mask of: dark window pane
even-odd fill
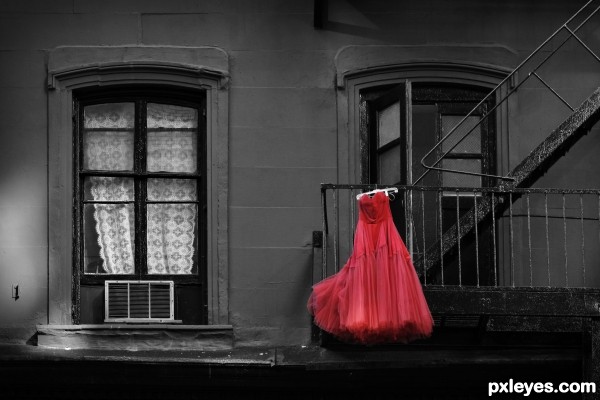
[[[401,181],[401,173],[400,169],[401,165],[401,155],[400,153],[401,147],[397,145],[379,154],[379,172],[378,170],[379,183],[386,184],[395,184]]]
[[[477,176],[446,172],[442,172],[442,185],[452,187],[481,187],[481,177]],[[481,164],[481,160],[477,159],[444,159],[441,164],[443,168],[451,169],[461,171],[482,173]]]
[[[383,146],[400,137],[400,103],[396,102],[377,113],[378,121],[378,149]]]
[[[442,144],[442,151],[445,152],[451,148],[468,132],[473,128],[474,128],[455,148],[450,151],[453,153],[481,153],[481,125],[475,126],[479,121],[481,119],[477,116],[469,116]],[[442,137],[449,133],[465,116],[449,115],[441,115],[442,125]]]
[[[417,179],[427,171],[421,164],[421,159],[436,145],[436,136],[438,109],[437,105],[412,105],[412,177],[413,181]],[[419,185],[434,186],[438,185],[436,174],[430,172],[424,179],[419,182]],[[434,160],[432,155],[427,161],[430,163]]]

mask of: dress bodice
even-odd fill
[[[380,222],[389,216],[391,216],[388,197],[382,192],[376,192],[373,196],[365,195],[360,198],[359,203],[359,218],[364,222],[368,224],[375,224]]]

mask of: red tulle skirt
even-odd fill
[[[313,290],[308,302],[308,308],[317,326],[346,342],[368,344],[403,343],[431,336],[433,321],[410,256],[394,225],[389,207],[389,198],[380,192],[371,197],[363,195],[359,201],[359,220],[356,228],[353,252],[346,264],[338,273],[313,286]]]

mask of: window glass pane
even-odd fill
[[[378,149],[390,142],[400,137],[400,106],[399,102],[397,102],[378,112]]]
[[[117,274],[131,274],[135,273],[134,264],[134,223],[135,217],[133,204],[85,204],[84,209],[84,273]]]
[[[471,131],[451,152],[454,153],[481,153],[481,125],[479,125]],[[459,139],[473,128],[479,121],[481,117],[475,116],[469,116],[462,125],[455,130],[448,139],[443,142],[442,149],[445,152],[449,150],[453,145],[457,143]],[[447,115],[441,115],[442,129],[442,137],[451,131],[465,116]]]
[[[84,200],[99,201],[134,201],[134,183],[133,178],[109,177],[86,177],[84,183]]]
[[[147,171],[152,172],[177,172],[192,173],[197,171],[197,159],[198,113],[196,109],[171,105],[148,103],[147,108],[147,126],[148,130],[147,145]]]
[[[180,129],[198,128],[198,114],[195,108],[184,107],[175,105],[150,103],[147,106],[147,127],[151,129],[157,128]]]
[[[197,206],[193,204],[148,204],[147,209],[147,265],[149,274],[197,274]]]
[[[412,177],[413,181],[417,179],[428,170],[421,165],[421,159],[434,147],[437,142],[436,137],[437,129],[438,109],[437,105],[412,104]],[[419,183],[419,185],[430,186],[438,186],[437,177],[435,173],[429,173]]]
[[[134,139],[134,103],[109,103],[84,107],[83,157],[83,169],[90,170],[132,171],[133,167]]]
[[[385,184],[395,184],[399,183],[401,179],[400,166],[401,159],[400,150],[400,146],[397,145],[379,154],[379,163],[378,161],[379,169],[378,174],[379,178],[378,183]]]
[[[195,201],[197,198],[196,181],[188,179],[149,179],[148,181],[147,192],[148,200],[153,201]]]
[[[481,177],[447,172],[442,172],[442,186],[455,187],[481,187]],[[477,159],[444,159],[441,163],[442,168],[453,169],[453,170],[482,173],[481,164],[481,160]]]

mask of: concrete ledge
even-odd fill
[[[101,324],[97,325],[37,325],[38,346],[43,348],[58,349],[103,349],[137,351],[146,350],[224,350],[233,348],[233,330],[231,325],[177,325],[155,324]]]
[[[477,347],[405,345],[386,348],[363,346],[351,348],[328,349],[315,346],[253,347],[219,351],[156,351],[125,352],[117,350],[84,350],[46,349],[33,346],[0,345],[0,389],[4,399],[123,399],[127,398],[150,399],[200,398],[205,399],[348,398],[422,399],[427,398],[483,398],[489,381],[506,382],[510,379],[525,382],[573,382],[582,380],[582,355],[579,347],[543,346],[481,346]]]

